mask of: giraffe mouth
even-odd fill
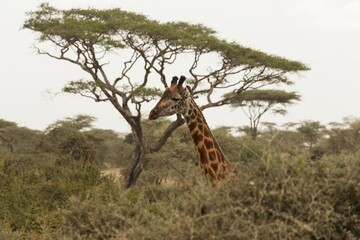
[[[155,109],[153,109],[150,113],[148,119],[150,120],[154,120],[160,117],[160,111],[158,111]]]

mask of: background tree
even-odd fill
[[[318,121],[305,121],[301,123],[300,127],[297,128],[298,132],[300,132],[304,138],[305,143],[308,144],[310,153],[312,151],[314,146],[323,135],[323,131],[321,131],[325,129],[325,126],[319,123],[321,122]]]
[[[249,120],[250,122],[250,135],[254,140],[258,134],[258,126],[260,122],[261,117],[269,110],[275,107],[283,107],[279,108],[273,109],[273,113],[280,114],[286,114],[286,110],[285,107],[292,104],[300,99],[299,95],[293,92],[288,92],[280,90],[267,90],[253,89],[245,91],[240,94],[236,93],[229,93],[225,95],[224,94],[225,98],[233,97],[230,102],[231,107],[236,108],[241,108]]]
[[[75,130],[81,131],[88,130],[92,127],[95,120],[96,122],[96,118],[92,116],[80,114],[73,117],[68,117],[63,120],[59,120],[47,127],[48,128],[44,131],[48,132],[53,130],[59,127],[70,128],[77,129]]]
[[[7,121],[0,118],[0,152],[8,152],[25,154],[37,152],[36,145],[41,139],[41,132],[24,127],[19,127],[16,123]]]
[[[142,123],[142,111],[144,103],[151,101],[160,94],[158,86],[168,87],[167,78],[169,66],[180,62],[183,70],[180,74],[186,75],[191,78],[192,90],[194,95],[202,95],[207,100],[202,109],[228,104],[231,98],[217,98],[215,93],[225,89],[238,93],[250,88],[257,88],[268,85],[281,83],[286,84],[293,83],[287,77],[288,73],[309,70],[304,64],[250,49],[233,42],[228,42],[217,37],[214,30],[198,24],[190,24],[183,22],[173,22],[161,23],[149,19],[142,15],[115,9],[104,10],[90,9],[78,9],[62,10],[56,9],[46,4],[42,4],[37,11],[28,13],[28,19],[24,22],[24,27],[40,34],[39,41],[52,43],[57,50],[37,47],[38,53],[52,58],[69,62],[78,66],[87,74],[88,78],[69,82],[63,90],[70,93],[79,94],[99,102],[109,102],[126,121],[130,125],[135,146],[130,169],[126,178],[126,185],[130,186],[135,183],[143,168],[147,163],[145,155],[157,151],[164,145],[170,134],[185,122],[180,116],[168,126],[157,140],[149,143],[144,134]],[[109,53],[116,53],[118,57],[124,59],[122,68],[115,77],[107,69]],[[188,63],[185,68],[184,62]]]
[[[266,124],[268,129],[264,131],[259,138],[262,141],[267,143],[267,145],[271,145],[271,148],[277,152],[287,157],[300,156],[304,155],[308,153],[308,149],[304,149],[304,140],[302,134],[297,131],[297,126],[299,126],[299,123],[292,122],[288,122],[283,124],[279,127],[275,128],[275,126],[271,124]]]
[[[85,130],[89,130],[92,126],[95,119],[94,117],[86,115],[76,115],[78,116],[65,118],[64,120],[59,120],[52,124],[48,126],[44,133],[43,138],[41,142],[38,147],[41,151],[57,153],[58,154],[66,154],[70,155],[73,159],[78,160],[86,160],[95,161],[96,151],[94,143],[90,141],[84,133]]]
[[[125,142],[124,136],[113,131],[93,128],[93,124],[96,119],[95,117],[87,115],[78,115],[73,117],[68,117],[50,124],[42,134],[42,138],[40,142],[37,146],[37,149],[42,152],[53,153],[57,155],[68,155],[77,160],[86,160],[95,161],[103,166],[108,166],[124,168],[125,163],[127,159],[131,158],[131,151],[133,147]]]
[[[9,128],[17,128],[17,124],[13,122],[5,121],[7,120],[0,119],[0,150],[6,149],[7,150],[11,152],[15,151],[14,150],[14,147],[12,142],[10,141],[10,137],[8,136],[6,136]]]
[[[12,142],[10,140],[10,136],[6,136],[8,135],[8,130],[13,128],[17,128],[18,127],[16,123],[7,121],[3,119],[0,119],[0,152],[3,151],[8,151],[12,152],[14,151],[14,147]]]
[[[273,122],[262,122],[262,125],[266,128],[265,131],[270,137],[276,136],[274,135],[278,132],[277,125],[277,124]]]
[[[353,152],[357,152],[360,148],[360,118],[353,118],[347,117],[349,118],[344,118],[342,123],[338,123],[334,122],[330,123],[330,129],[327,130],[326,133],[328,137],[325,141],[325,147],[327,152],[330,153]]]
[[[133,146],[129,144],[125,141],[124,135],[115,132],[115,131],[107,129],[101,129],[93,128],[83,132],[83,133],[87,140],[91,142],[95,146],[96,154],[95,158],[97,162],[101,163],[107,167],[114,168],[126,168],[128,164],[129,159],[131,159],[133,148]]]

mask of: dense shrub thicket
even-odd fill
[[[236,165],[239,171],[237,178],[229,178],[218,186],[214,188],[204,182],[202,178],[189,170],[191,177],[173,176],[174,183],[153,184],[142,181],[134,188],[124,189],[111,178],[102,176],[94,164],[58,159],[48,162],[38,158],[35,162],[25,158],[16,158],[1,161],[0,183],[1,187],[0,200],[1,207],[0,220],[2,227],[0,238],[9,239],[18,239],[22,236],[26,239],[215,239],[354,239],[360,238],[360,178],[358,173],[360,169],[359,155],[350,156],[346,155],[324,158],[315,163],[302,159],[284,159],[275,155],[270,155],[258,161],[240,162]]]
[[[121,180],[104,174],[104,163],[123,168],[131,148],[131,136],[123,138],[108,130],[86,129],[59,129],[63,124],[43,133],[21,128],[4,121],[1,134],[7,141],[0,145],[0,239],[360,239],[360,153],[355,124],[321,133],[332,135],[312,141],[312,151],[306,141],[311,141],[297,131],[265,131],[255,140],[247,136],[236,137],[230,134],[227,128],[217,128],[214,132],[228,159],[238,170],[238,176],[230,176],[216,187],[206,183],[197,164],[193,148],[185,127],[177,130],[160,152],[148,156],[148,165],[135,187],[128,189],[124,188]],[[85,149],[91,146],[95,160],[61,151],[61,143],[50,141],[54,130],[63,143],[69,137],[78,136]],[[152,132],[154,137],[165,124],[157,121],[152,130],[150,125],[143,130]],[[322,154],[313,159],[314,149],[322,149]],[[341,150],[334,148],[336,141],[343,144]],[[28,137],[17,138],[16,134],[9,135],[9,131]],[[113,155],[116,148],[123,150],[117,155]],[[346,138],[350,145],[345,144],[340,140]]]
[[[57,157],[46,154],[38,154],[36,155],[20,155],[14,156],[4,155],[0,157],[0,220],[3,230],[7,230],[17,232],[21,232],[26,235],[34,233],[39,234],[43,231],[43,227],[56,228],[60,227],[62,223],[61,210],[70,206],[69,198],[74,197],[81,199],[86,199],[93,193],[106,193],[109,197],[114,194],[119,190],[111,179],[101,176],[98,167],[90,163],[76,161],[67,157]],[[0,239],[3,239],[0,233]]]

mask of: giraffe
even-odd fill
[[[201,110],[192,97],[190,86],[183,87],[182,85],[186,78],[182,75],[178,83],[178,77],[174,76],[172,80],[170,87],[166,88],[161,98],[154,108],[151,111],[149,115],[149,120],[154,120],[160,117],[173,115],[174,114],[180,114],[184,117],[191,135],[195,148],[200,166],[204,171],[204,175],[211,183],[214,187],[230,170],[230,166],[226,160],[224,155],[220,147],[212,133],[203,115]]]

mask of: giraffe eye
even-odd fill
[[[173,99],[171,100],[176,101],[178,101],[182,98],[179,96],[175,96],[171,98]]]

